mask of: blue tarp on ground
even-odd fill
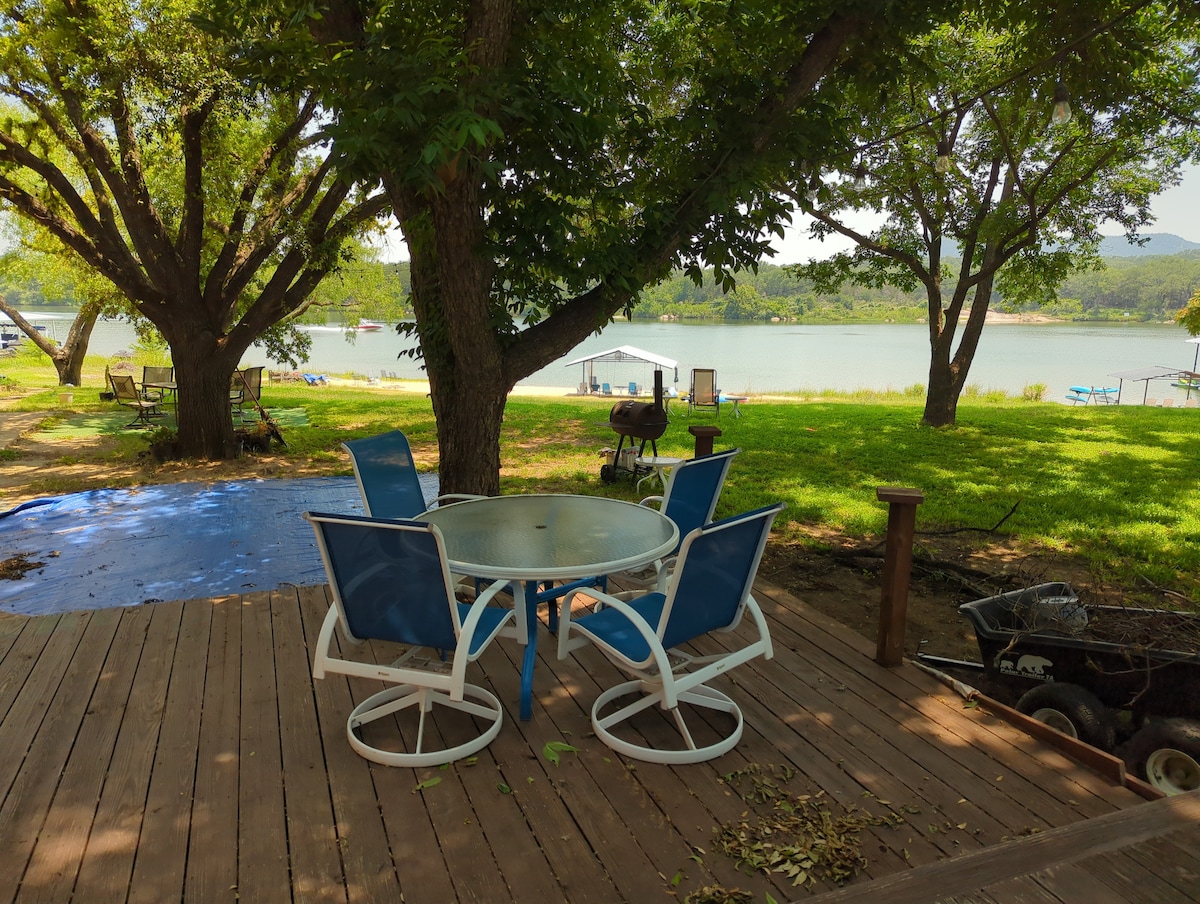
[[[0,611],[32,615],[206,597],[273,589],[285,584],[306,585],[325,583],[324,573],[312,529],[300,514],[308,510],[362,514],[363,509],[353,477],[185,483],[79,493],[22,506],[0,518],[0,560],[22,553],[43,564],[17,580],[0,580]],[[420,478],[427,500],[437,495],[437,476],[431,473]]]

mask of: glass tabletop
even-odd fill
[[[655,509],[622,500],[578,495],[528,495],[492,497],[441,506],[414,519],[435,524],[442,530],[452,570],[483,577],[522,580],[570,579],[637,568],[672,552],[679,541],[677,525]]]

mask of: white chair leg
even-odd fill
[[[440,765],[474,754],[488,745],[500,732],[503,711],[498,697],[483,688],[469,684],[464,686],[464,700],[454,701],[443,691],[406,685],[395,685],[368,697],[352,710],[347,721],[347,737],[352,748],[366,759],[380,764],[413,768]],[[488,723],[482,734],[454,747],[425,750],[426,715],[434,711],[435,705],[467,713]],[[364,741],[356,729],[363,725],[394,714],[401,714],[407,708],[416,708],[418,716],[416,747],[412,752],[392,751],[376,747]]]
[[[715,743],[702,747],[697,747],[678,707],[670,710],[686,749],[664,750],[638,745],[617,736],[612,729],[627,721],[636,714],[663,702],[662,691],[645,682],[635,680],[618,685],[600,694],[592,708],[592,724],[598,738],[615,751],[631,758],[649,762],[677,765],[707,761],[731,751],[740,740],[744,729],[744,720],[740,709],[734,701],[726,695],[706,685],[699,685],[679,695],[680,702],[724,712],[732,716],[735,722],[731,731]],[[643,694],[637,700],[606,716],[600,716],[601,709],[622,696],[639,692]]]

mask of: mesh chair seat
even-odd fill
[[[706,761],[732,750],[742,736],[744,721],[739,705],[708,682],[755,657],[772,658],[773,650],[766,620],[750,593],[773,520],[783,508],[781,503],[694,529],[682,543],[677,567],[666,592],[609,594],[589,589],[588,593],[598,604],[590,614],[573,615],[570,596],[564,604],[559,626],[558,655],[561,660],[579,647],[592,644],[632,679],[603,691],[590,710],[593,728],[604,744],[629,757],[658,763],[679,764]],[[690,652],[692,642],[713,631],[732,632],[746,613],[751,616],[757,636],[745,644],[733,635],[720,644],[721,652],[703,656]],[[646,730],[627,725],[657,707],[670,715],[681,741],[675,748],[652,743],[662,733],[656,726]],[[684,707],[724,713],[733,724],[722,733],[716,719],[687,720]],[[630,696],[633,702],[615,705]]]
[[[497,736],[502,722],[502,707],[494,693],[466,682],[466,670],[502,632],[513,633],[514,610],[489,604],[507,585],[496,581],[468,605],[456,601],[440,529],[431,524],[319,513],[304,513],[315,532],[333,599],[319,635],[312,674],[321,679],[329,672],[382,680],[392,685],[360,702],[347,716],[347,741],[358,754],[380,764],[413,767],[440,765],[479,752]],[[406,650],[392,663],[344,658],[335,650],[334,631],[338,625],[351,643],[369,640],[402,644]],[[478,732],[459,744],[441,741],[462,731],[427,730],[429,722],[440,717],[434,713],[465,713]],[[396,732],[395,720],[415,716],[416,730]],[[425,649],[434,655],[422,660],[418,654]]]

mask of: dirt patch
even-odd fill
[[[21,553],[0,562],[0,579],[7,580],[20,580],[26,572],[43,567],[46,563],[39,561],[30,561],[30,554]]]
[[[220,462],[182,461],[155,463],[150,455],[132,459],[119,437],[107,434],[64,436],[35,429],[49,413],[0,412],[0,439],[4,440],[0,453],[0,512],[29,501],[61,493],[149,484],[282,477],[306,477],[345,472],[344,463],[324,457],[310,461],[268,452]]]
[[[1101,586],[1080,562],[981,535],[917,536],[915,544],[913,572],[907,603],[906,655],[913,656],[919,651],[936,656],[976,661],[980,658],[974,631],[957,610],[960,604],[1004,592],[1049,581],[1066,581],[1095,603],[1111,598],[1115,591]],[[791,592],[811,606],[874,641],[877,636],[882,588],[883,538],[851,537],[813,530],[807,542],[773,542],[768,546],[759,575]]]

